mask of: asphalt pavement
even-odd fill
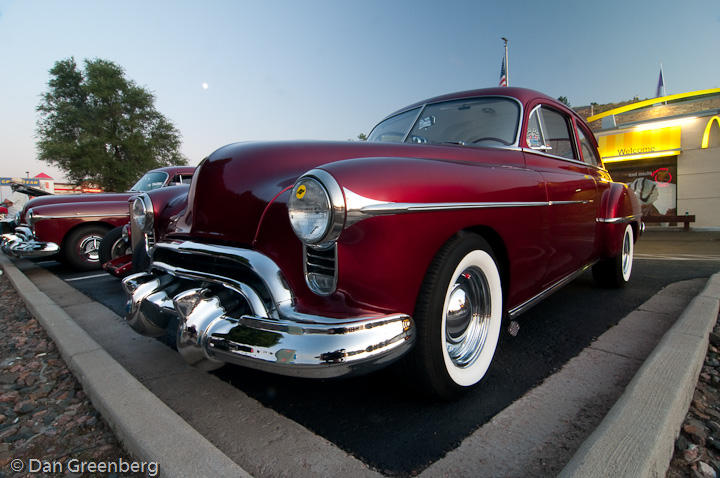
[[[250,388],[250,395],[230,385],[228,381],[258,381],[258,375],[241,373],[227,377],[224,383],[212,375],[200,373],[186,366],[167,348],[154,341],[132,334],[119,318],[103,306],[91,300],[53,275],[34,265],[17,263],[39,287],[54,299],[60,311],[71,316],[102,347],[93,345],[93,351],[104,350],[127,370],[163,404],[203,437],[210,437],[216,450],[230,462],[220,456],[218,463],[239,464],[254,476],[272,476],[286,474],[312,476],[344,473],[354,475],[374,475],[379,470],[389,474],[406,474],[402,467],[379,467],[377,461],[353,450],[351,446],[336,447],[333,434],[320,430],[321,436],[302,425],[303,410],[312,409],[313,398],[333,393],[336,383],[317,387],[304,387],[295,383],[266,386],[268,382],[256,389]],[[427,454],[423,463],[409,463],[413,472],[423,471],[429,476],[439,476],[454,473],[464,476],[477,475],[478,466],[486,466],[489,461],[500,467],[500,475],[513,476],[522,472],[508,467],[507,452],[514,457],[516,451],[499,449],[490,453],[480,445],[492,436],[492,430],[510,430],[505,437],[513,437],[514,429],[521,436],[529,430],[544,430],[535,440],[536,455],[522,462],[522,466],[533,466],[542,471],[542,460],[552,455],[551,446],[542,440],[557,440],[556,434],[568,434],[557,424],[570,423],[572,428],[577,425],[577,414],[567,417],[562,406],[556,406],[556,412],[549,411],[542,426],[520,419],[528,410],[537,412],[539,403],[554,402],[558,404],[585,404],[587,414],[587,401],[592,389],[588,385],[595,385],[603,396],[605,412],[617,397],[603,392],[612,389],[619,395],[624,390],[647,390],[647,385],[636,376],[627,388],[627,381],[613,376],[608,380],[598,376],[592,367],[599,362],[605,362],[612,369],[629,371],[629,378],[642,365],[641,370],[653,368],[632,352],[637,352],[633,347],[633,342],[627,343],[628,337],[637,337],[649,353],[657,342],[669,342],[672,350],[688,354],[693,360],[680,360],[684,357],[674,356],[669,365],[693,363],[694,356],[702,345],[702,334],[707,344],[707,335],[701,325],[692,321],[707,321],[713,309],[717,318],[717,302],[720,292],[717,276],[691,305],[679,321],[675,321],[687,303],[705,284],[709,271],[720,270],[720,233],[677,233],[673,231],[647,233],[637,247],[638,267],[642,269],[644,261],[655,263],[660,256],[664,262],[689,261],[699,271],[673,288],[666,288],[650,300],[638,305],[629,300],[622,300],[636,306],[629,310],[636,315],[609,329],[607,338],[601,329],[597,331],[595,345],[577,350],[548,377],[539,379],[543,382],[529,391],[525,387],[509,407],[495,411],[477,429],[477,421],[467,420],[466,403],[460,403],[450,417],[456,419],[457,428],[469,427],[464,422],[471,422],[470,429],[455,436],[439,437],[440,441],[456,441],[441,449],[441,456]],[[367,418],[352,423],[347,412],[335,414],[332,407],[316,410],[309,415],[317,415],[325,422],[336,424],[335,430],[347,429],[350,436],[354,435],[359,421],[370,437],[375,429],[385,432],[394,428],[398,430],[409,423],[417,427],[411,436],[401,436],[398,445],[390,448],[392,452],[412,455],[411,449],[425,442],[435,442],[433,430],[437,418],[433,414],[434,409],[444,407],[428,403],[407,412],[407,402],[395,402],[395,412],[404,418],[392,420],[389,427],[385,423],[385,415],[374,413],[374,406],[382,401],[383,394],[396,395],[397,381],[391,373],[376,379],[349,383],[349,391],[338,394],[340,400],[350,400],[357,409],[356,414]],[[603,423],[593,436],[593,445],[584,445],[565,473],[571,477],[574,470],[580,477],[596,459],[606,460],[607,456],[593,457],[604,448],[610,448],[610,458],[613,454],[612,447],[598,445],[604,436],[612,436],[614,427]],[[30,301],[48,305],[33,310],[33,314],[47,313],[53,301],[32,293],[27,296],[30,284],[24,283],[17,289]],[[291,394],[302,395],[302,388],[314,390],[296,400],[285,400],[281,415],[270,408],[278,395]],[[557,393],[573,385],[573,375],[576,383],[584,377],[585,396],[581,393],[572,398],[566,393]],[[167,470],[181,471],[183,460],[176,454],[166,455]],[[667,337],[691,337],[696,332],[695,340],[686,340],[696,345],[692,354],[686,343],[681,348]],[[673,396],[667,407],[671,419],[683,406],[683,401]],[[129,451],[147,459],[147,453],[165,452],[144,449],[154,440],[145,440],[145,444]],[[467,403],[493,396],[495,386],[483,387],[482,394],[466,399]],[[692,367],[685,367],[684,374],[680,379],[694,383],[697,375]],[[211,423],[225,420],[229,425],[219,438]],[[604,414],[596,411],[597,403],[587,423],[597,425]],[[662,458],[653,465],[647,460],[639,465],[641,470],[652,470],[658,464],[662,467]],[[655,416],[651,422],[663,423],[662,430],[674,430],[668,419],[657,420]],[[665,324],[665,328],[669,327],[676,323],[664,337],[657,334],[658,324]],[[68,354],[71,363],[78,362],[77,353],[71,344]],[[578,433],[571,441],[578,445],[588,433]],[[620,412],[611,412],[610,416],[622,417],[620,423],[629,423],[627,417]],[[155,413],[152,409],[143,411],[146,407],[139,407],[132,414]],[[521,335],[535,323],[534,319],[521,327]],[[567,461],[578,446],[558,458]],[[573,291],[581,294],[584,287],[582,279]],[[199,395],[195,400],[187,403],[182,398],[188,395]],[[680,333],[671,333],[678,324],[686,324]],[[12,279],[12,265],[5,262],[4,266]],[[663,273],[651,268],[650,279]],[[570,309],[566,315],[572,317],[582,312]],[[552,309],[562,309],[563,303],[550,304]],[[110,321],[98,322],[100,316],[113,317]],[[86,380],[93,376],[91,370],[83,372]],[[675,432],[679,429],[684,412],[679,416]],[[658,347],[652,355],[658,355],[664,363]],[[564,350],[562,340],[554,346]],[[621,398],[621,402],[633,402],[632,398]],[[54,327],[54,320],[47,320],[48,327]],[[515,446],[522,446],[522,440],[515,439]],[[515,417],[515,423],[509,423],[506,417]],[[63,315],[53,308],[51,315]],[[549,475],[557,468],[545,468]],[[498,439],[496,443],[500,448],[504,439]],[[92,368],[95,361],[91,360],[86,365]],[[623,344],[624,339],[626,350],[618,350]],[[661,396],[653,390],[653,397]],[[197,459],[194,463],[208,463]],[[106,364],[105,356],[99,363]],[[579,459],[582,466],[574,465]],[[660,400],[660,410],[665,402]],[[112,423],[117,417],[107,419]],[[391,409],[386,416],[394,414]],[[350,449],[355,456],[345,451]],[[137,389],[134,385],[127,390]],[[132,430],[125,432],[132,436]],[[296,421],[295,415],[302,417]],[[330,441],[322,436],[330,436]]]

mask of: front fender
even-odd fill
[[[461,231],[488,233],[500,241],[499,247],[509,258],[509,281],[508,302],[512,305],[528,298],[544,274],[544,261],[548,251],[549,232],[546,227],[546,191],[538,173],[520,166],[523,156],[502,152],[506,164],[483,162],[463,162],[406,158],[364,158],[326,164],[319,167],[334,177],[342,190],[349,209],[358,197],[392,206],[380,215],[363,216],[362,210],[348,218],[337,242],[337,290],[329,297],[321,298],[311,293],[302,278],[302,246],[292,232],[287,216],[288,191],[281,193],[266,210],[253,245],[281,266],[292,289],[297,293],[298,307],[306,312],[319,313],[316,309],[330,306],[333,301],[340,301],[346,305],[412,314],[420,287],[432,259],[445,242]],[[430,204],[430,210],[414,209],[402,210],[407,204]]]

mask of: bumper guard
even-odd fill
[[[284,375],[314,378],[325,378],[365,373],[389,364],[409,350],[415,339],[414,322],[408,314],[395,314],[340,318],[317,316],[299,313],[293,308],[294,301],[278,267],[267,257],[255,251],[229,247],[185,242],[178,244],[161,243],[156,246],[156,258],[158,250],[189,256],[222,258],[250,271],[260,280],[252,284],[206,272],[186,269],[155,260],[149,273],[133,274],[122,281],[128,297],[128,312],[126,318],[131,328],[144,335],[163,336],[177,323],[177,349],[188,363],[214,369],[226,362]]]

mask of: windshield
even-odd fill
[[[157,189],[163,186],[168,176],[167,172],[157,171],[146,173],[129,191],[136,192],[146,192],[152,190]]]
[[[398,142],[428,144],[450,144],[498,147],[513,145],[516,140],[519,125],[520,109],[518,102],[509,98],[488,97],[484,98],[465,99],[426,105],[418,117],[418,108],[387,119],[374,128],[368,141],[385,142]]]

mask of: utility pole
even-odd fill
[[[510,86],[509,66],[508,45],[508,39],[504,37],[500,37],[504,41],[505,57],[505,65],[506,73],[505,71],[506,79],[506,86]]]

